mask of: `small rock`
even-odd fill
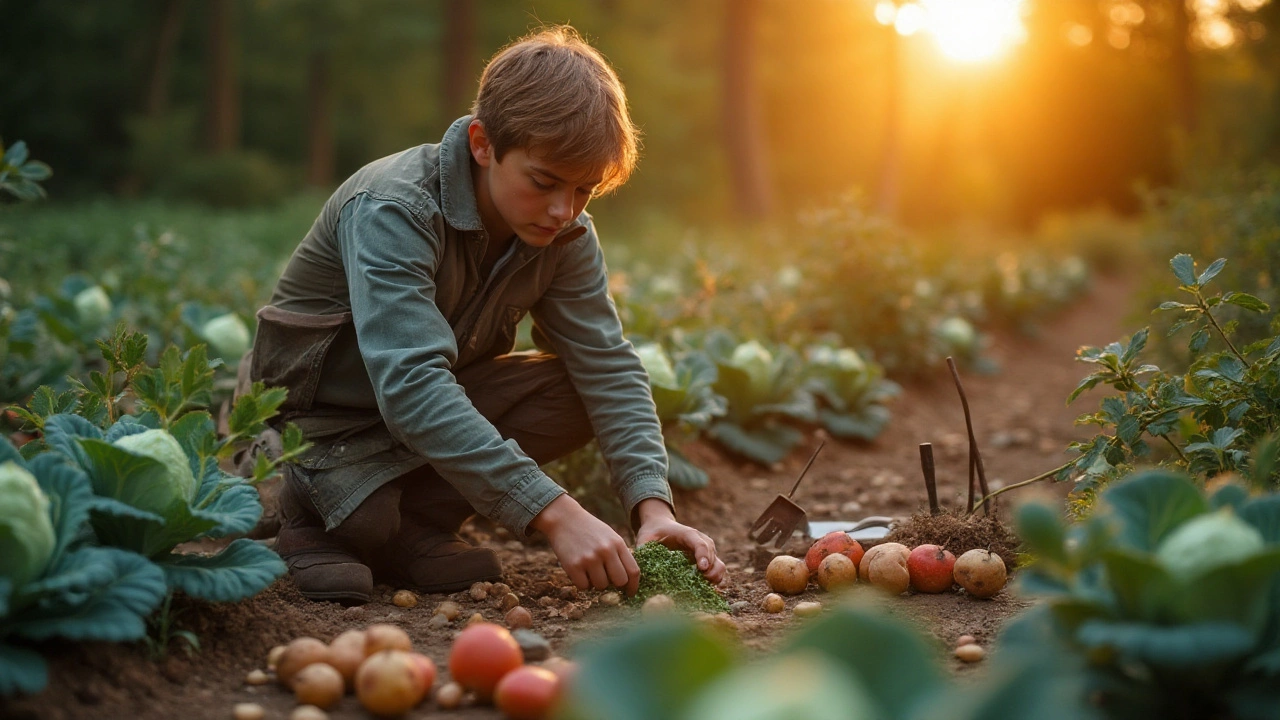
[[[571,620],[581,620],[584,616],[584,611],[582,607],[576,604],[569,607],[565,612],[566,617]]]
[[[985,650],[979,645],[971,643],[957,647],[954,652],[956,657],[966,663],[974,663],[982,660],[985,656]]]
[[[552,607],[557,605],[558,601],[555,597],[549,596],[543,596],[538,599],[538,604],[542,607]]]
[[[559,589],[558,594],[560,599],[568,601],[576,600],[579,594],[577,588],[573,586],[564,586]]]
[[[456,619],[461,613],[461,608],[456,602],[450,601],[443,601],[435,608],[434,613],[445,616],[447,620],[452,621]]]
[[[976,644],[976,640],[974,636],[966,634],[961,636],[957,639],[955,643],[957,647],[964,645],[972,644]]]
[[[762,607],[766,612],[773,614],[782,612],[785,608],[785,601],[781,596],[775,593],[770,593],[763,598]]]
[[[820,602],[800,602],[795,605],[793,609],[793,614],[799,617],[803,617],[807,618],[816,616],[822,612],[823,607]]]
[[[245,683],[251,685],[263,685],[268,683],[270,679],[266,672],[260,669],[254,669],[247,674],[245,678]]]
[[[529,629],[520,628],[515,630],[511,633],[519,645],[526,663],[537,662],[548,658],[551,654],[551,647],[548,641],[541,635]]]
[[[709,614],[699,618],[699,622],[705,626],[732,638],[737,638],[739,634],[739,627],[737,622],[726,613],[719,613],[713,615]]]
[[[514,629],[531,628],[532,624],[532,616],[528,609],[517,605],[509,609],[504,618],[508,627]]]
[[[494,583],[486,588],[490,597],[496,597],[500,598],[511,592],[510,586],[505,583],[498,582],[500,583]]]
[[[745,601],[736,601],[729,606],[732,613],[737,614],[744,612],[752,608],[752,603],[744,600]]]
[[[393,604],[399,607],[406,608],[414,608],[418,603],[418,597],[412,592],[408,590],[399,590],[394,595],[392,599]]]
[[[435,613],[428,621],[429,628],[438,629],[446,626],[451,622],[446,615],[439,613]]]
[[[555,586],[548,582],[541,582],[536,584],[530,594],[533,597],[541,598],[547,596],[551,596],[555,594],[556,590]]]
[[[441,709],[450,710],[458,708],[461,704],[463,696],[463,689],[457,682],[449,682],[440,687],[435,696],[436,705]]]
[[[511,592],[508,592],[501,597],[500,606],[503,611],[508,611],[520,604],[519,596]]]
[[[600,595],[598,599],[599,604],[606,606],[613,607],[620,605],[621,601],[621,596],[616,591],[608,591]]]
[[[504,547],[509,551],[520,551],[523,547],[523,543],[517,540],[511,540],[504,543]]]
[[[646,615],[653,615],[662,614],[670,611],[675,608],[675,603],[672,598],[664,594],[657,594],[648,598],[643,604],[641,610]]]
[[[289,716],[290,720],[328,720],[329,716],[324,710],[314,705],[301,705],[294,709]]]
[[[486,621],[484,617],[481,613],[477,612],[472,614],[465,624],[467,626]]]
[[[265,716],[265,710],[262,706],[255,703],[238,703],[233,706],[233,716],[234,720],[262,720]]]
[[[862,512],[863,508],[862,504],[856,501],[849,501],[841,505],[840,510],[841,514],[854,514]]]
[[[482,601],[486,599],[488,594],[484,583],[477,582],[472,585],[469,591],[470,598],[474,601]]]
[[[343,613],[348,619],[355,620],[363,619],[366,614],[365,606],[357,605],[346,609]]]
[[[274,671],[280,657],[284,652],[287,646],[283,645],[277,645],[272,648],[268,654],[267,659],[267,668]]]

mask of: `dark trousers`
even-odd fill
[[[504,439],[511,439],[540,466],[584,446],[594,435],[583,404],[571,382],[562,361],[557,356],[542,354],[513,354],[470,365],[455,375],[476,409],[494,425]],[[338,538],[366,551],[384,546],[398,534],[404,522],[454,533],[476,512],[464,497],[428,464],[380,486],[331,532]]]

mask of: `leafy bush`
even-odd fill
[[[1275,718],[1280,707],[1280,494],[1250,495],[1243,487],[1229,483],[1208,495],[1187,475],[1152,469],[1113,483],[1101,494],[1099,506],[1087,520],[1065,529],[1048,506],[1028,505],[1018,515],[1019,533],[1037,560],[1022,574],[1023,589],[1048,597],[1007,630],[1001,646],[1044,656],[1072,655],[1086,665],[1086,693],[1112,718]]]
[[[46,194],[44,188],[38,184],[52,176],[51,168],[47,164],[29,158],[29,151],[24,141],[18,141],[6,149],[0,141],[0,191],[5,191],[20,200],[28,201],[44,198]]]
[[[649,377],[652,396],[655,403],[658,418],[663,427],[665,443],[669,461],[668,478],[673,485],[686,489],[704,488],[710,482],[707,473],[689,460],[678,448],[679,442],[708,427],[713,420],[725,414],[727,401],[712,389],[716,379],[716,368],[705,354],[692,350],[681,352],[674,366],[663,347],[649,342],[636,348]]]
[[[274,204],[283,200],[293,188],[288,174],[274,161],[264,154],[250,151],[241,151],[193,158],[173,170],[162,188],[164,193],[176,198],[203,203],[218,208],[239,208]]]
[[[1176,314],[1170,333],[1191,330],[1188,351],[1193,361],[1186,373],[1170,373],[1140,360],[1150,331],[1142,328],[1126,342],[1113,343],[1103,348],[1087,347],[1080,350],[1078,360],[1097,367],[1071,394],[1069,402],[1096,385],[1107,384],[1122,394],[1104,397],[1098,412],[1081,416],[1078,422],[1098,425],[1104,431],[1088,441],[1071,445],[1082,454],[1062,469],[1061,478],[1076,472],[1083,478],[1079,486],[1086,494],[1099,484],[1129,472],[1138,462],[1156,460],[1150,441],[1154,440],[1173,453],[1161,462],[1208,478],[1227,472],[1251,474],[1262,484],[1280,481],[1275,463],[1253,464],[1248,449],[1265,442],[1280,429],[1280,337],[1271,337],[1240,348],[1232,340],[1232,325],[1221,323],[1214,314],[1229,306],[1260,314],[1270,312],[1267,305],[1248,293],[1207,294],[1206,287],[1226,266],[1226,259],[1217,260],[1197,275],[1190,255],[1179,254],[1170,263],[1188,302],[1165,301],[1158,310]],[[1210,344],[1216,344],[1222,349],[1210,351]]]

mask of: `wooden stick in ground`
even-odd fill
[[[976,479],[975,466],[972,443],[970,444],[968,458],[968,488],[967,513],[971,514],[975,510]]]
[[[936,488],[935,473],[935,463],[931,443],[921,443],[919,447],[921,466],[925,483],[931,515],[937,515],[939,511]]]
[[[976,469],[978,479],[982,495],[985,498],[990,494],[986,478],[983,460],[977,444],[972,422],[969,404],[958,371],[955,361],[952,357],[947,357],[947,362],[950,369],[962,402],[969,439],[971,458],[971,466]],[[984,514],[990,514],[989,504],[983,504]],[[974,510],[970,501],[970,513]]]

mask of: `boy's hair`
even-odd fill
[[[552,26],[535,31],[501,49],[485,66],[471,114],[482,122],[499,161],[511,148],[525,149],[571,166],[601,170],[602,179],[594,194],[605,194],[626,182],[638,158],[639,132],[629,116],[624,88],[605,58],[569,26]]]

